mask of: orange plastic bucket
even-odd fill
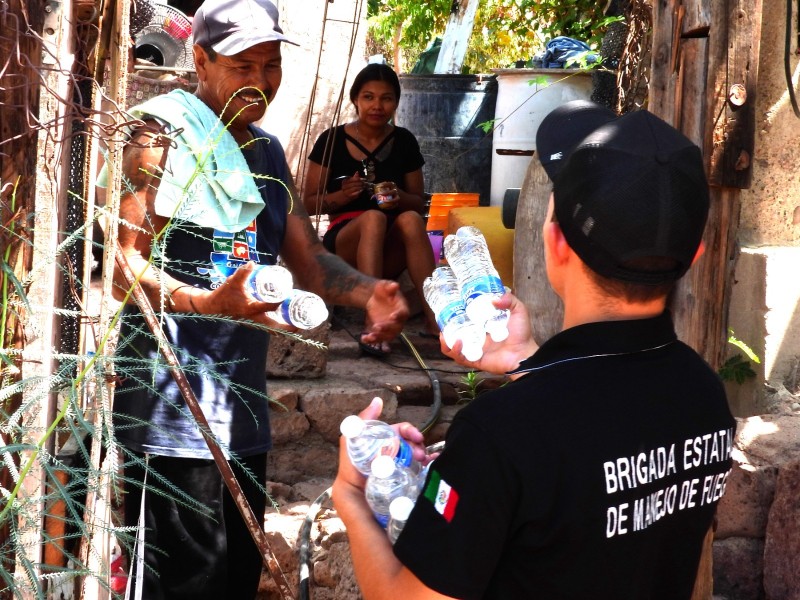
[[[480,195],[477,193],[432,193],[428,215],[426,231],[443,231],[447,229],[448,223],[448,216],[451,209],[459,207],[478,207]]]

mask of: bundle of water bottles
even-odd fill
[[[328,317],[328,311],[323,299],[314,293],[294,288],[293,277],[287,269],[278,265],[258,265],[251,273],[246,284],[248,290],[254,298],[262,302],[281,303],[277,309],[267,312],[268,316],[278,323],[289,324],[304,330],[312,329],[322,324]]]
[[[413,459],[411,446],[388,424],[377,420],[365,420],[355,415],[345,417],[340,426],[340,431],[345,438],[348,457],[354,466],[367,477],[365,488],[366,500],[379,524],[386,529],[391,542],[395,542],[409,515],[424,484],[427,469]]]
[[[486,240],[480,230],[472,226],[462,226],[456,233],[447,236],[444,241],[444,255],[449,266],[438,267],[424,282],[423,293],[436,318],[448,347],[452,347],[457,340],[462,342],[462,353],[467,360],[478,361],[482,356],[487,333],[495,343],[502,341],[508,336],[509,311],[496,308],[491,301],[505,294],[505,288],[492,261]]]

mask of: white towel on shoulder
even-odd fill
[[[167,133],[175,142],[168,152],[166,166],[159,185],[155,203],[155,214],[229,232],[241,231],[250,224],[263,209],[264,202],[238,144],[217,115],[199,98],[182,90],[177,90],[155,97],[128,110],[136,118],[154,117],[171,125]]]

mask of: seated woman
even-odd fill
[[[368,64],[356,77],[349,92],[358,117],[355,121],[324,131],[317,140],[308,158],[303,199],[309,214],[329,214],[329,228],[322,239],[325,247],[364,273],[375,277],[396,278],[406,269],[420,297],[426,318],[426,333],[439,336],[435,319],[423,297],[422,288],[424,279],[431,274],[435,266],[423,216],[424,212],[422,167],[424,163],[416,138],[407,130],[391,123],[398,105],[401,91],[398,76],[385,64]],[[377,356],[386,356],[390,350],[387,342],[371,345],[361,342],[362,351]]]

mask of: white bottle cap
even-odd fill
[[[402,496],[391,501],[389,508],[389,512],[392,519],[403,521],[407,520],[414,506],[414,502],[410,497]]]
[[[366,424],[363,419],[356,415],[350,415],[343,420],[340,425],[340,431],[344,437],[349,438],[357,437],[364,429]]]
[[[382,479],[390,477],[394,473],[396,466],[393,458],[386,455],[380,455],[374,459],[371,464],[371,471],[374,476]]]
[[[508,338],[509,333],[507,325],[504,321],[498,321],[488,320],[485,325],[486,331],[494,342],[501,342]]]
[[[482,357],[483,351],[481,345],[463,343],[461,353],[468,361],[473,362],[478,361]]]
[[[278,265],[259,265],[253,272],[253,286],[258,297],[261,301],[277,303],[283,301],[289,294],[293,287],[293,277],[290,271],[283,267]]]

